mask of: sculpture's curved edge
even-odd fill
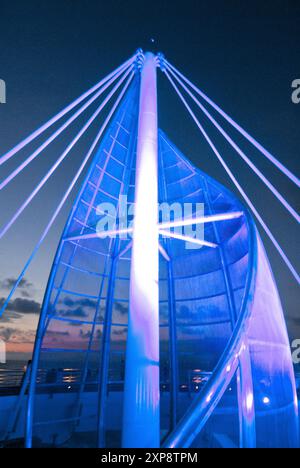
[[[249,232],[249,256],[247,280],[242,305],[241,311],[232,335],[215,369],[211,378],[203,390],[195,399],[191,406],[174,431],[169,436],[164,443],[164,447],[174,448],[179,447],[186,448],[190,446],[192,442],[204,426],[206,422],[221,399],[226,389],[234,375],[238,367],[239,361],[239,356],[242,351],[243,340],[247,333],[252,311],[252,299],[254,295],[258,260],[257,255],[257,241],[254,222],[250,216],[249,212],[245,210]]]

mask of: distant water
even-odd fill
[[[20,384],[26,368],[27,361],[10,360],[5,364],[0,364],[0,387],[18,387]]]

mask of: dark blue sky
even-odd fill
[[[178,2],[174,1],[144,2],[64,0],[40,1],[0,0],[0,77],[7,83],[7,104],[0,106],[0,155],[126,59],[139,47],[164,52],[167,58],[180,69],[295,173],[299,175],[300,119],[300,106],[291,102],[291,82],[300,76],[300,1],[190,1]],[[51,213],[79,164],[87,139],[83,141],[58,173],[0,244],[0,299],[8,292],[7,280],[16,277]],[[234,189],[164,77],[160,73],[159,82],[159,124],[175,143],[195,164],[225,185]],[[298,242],[296,224],[290,220],[285,210],[218,137],[217,142],[225,157],[294,263],[299,266]],[[36,262],[27,275],[28,283],[15,297],[23,297],[26,302],[10,306],[15,317],[1,326],[15,330],[25,327],[29,335],[34,328],[38,314],[26,314],[27,300],[33,300],[40,304],[55,249],[70,206],[71,200],[44,246]],[[45,172],[69,138],[68,131],[59,146],[53,146],[0,194],[0,224],[4,223]],[[268,241],[266,245],[278,284],[292,338],[300,338],[299,293],[295,282]],[[253,149],[243,143],[247,153],[289,200],[295,208],[299,207],[299,196],[295,188]],[[25,158],[25,151],[0,168],[1,179]]]

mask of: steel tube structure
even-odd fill
[[[116,74],[119,72],[124,70],[135,61],[136,57],[136,53],[135,55],[121,65],[116,69],[95,85],[79,97],[48,121],[19,143],[13,148],[3,155],[0,159],[0,166],[12,157],[18,152],[40,135],[75,107],[99,88]]]
[[[123,447],[160,447],[159,364],[159,319],[158,276],[158,236],[157,232],[158,210],[158,143],[157,110],[156,57],[151,53],[146,53],[141,73],[136,172],[135,211],[131,267],[128,331],[126,354],[123,426],[122,443]]]
[[[167,262],[168,280],[168,290],[169,310],[168,314],[169,322],[169,337],[170,341],[169,350],[169,370],[170,374],[169,378],[170,386],[170,430],[172,431],[176,427],[178,411],[178,387],[179,383],[177,338],[176,309],[176,303],[174,283],[174,276],[172,259],[169,255],[167,251],[170,251],[171,243],[169,238],[165,238],[162,242],[166,248],[165,250],[160,242],[161,247],[160,251],[168,263]],[[165,179],[161,178],[160,184],[164,202],[167,200],[167,185]],[[161,145],[159,145],[159,169],[162,174],[164,167],[164,162],[161,153]]]
[[[251,201],[226,163],[222,157],[220,153],[197,118],[187,102],[180,91],[167,71],[165,73],[184,105],[206,140],[228,175],[250,208],[271,241],[283,260],[297,282],[300,285],[300,278],[298,273],[276,239],[268,227]]]
[[[31,448],[32,444],[33,418],[33,411],[35,392],[35,387],[40,349],[41,344],[44,332],[44,325],[46,320],[47,308],[43,306],[49,302],[50,290],[47,290],[43,303],[37,331],[36,340],[34,348],[31,369],[31,373],[32,377],[30,383],[28,394],[25,437],[25,448]],[[133,77],[132,73],[115,103],[105,120],[88,153],[66,194],[68,196],[77,180],[87,161],[94,150],[98,142],[121,101]],[[51,222],[58,213],[63,204],[61,203],[52,219],[46,229],[38,245],[38,248],[51,226]],[[35,249],[20,276],[24,276],[25,272],[33,258],[37,250]],[[56,271],[54,267],[48,281],[48,286],[52,284]],[[56,253],[55,263],[63,248],[64,242],[61,242]],[[71,213],[74,214],[76,207],[76,203]],[[71,220],[71,216],[66,226],[66,230]],[[19,277],[17,285],[19,283],[22,277]],[[93,165],[89,172],[90,174],[94,166]],[[66,201],[67,197],[64,198],[62,202]],[[80,200],[80,194],[77,199]]]
[[[257,266],[257,259],[255,229],[247,214],[249,228],[250,242],[253,247],[249,261],[246,284],[246,292],[241,307],[241,311],[233,331],[231,338],[226,347],[209,381],[201,393],[197,396],[184,416],[175,429],[168,437],[164,443],[164,447],[169,448],[186,448],[190,446],[197,434],[201,431],[209,417],[220,401],[223,394],[238,368],[239,362],[239,354],[242,347],[245,330],[248,330],[251,313],[251,308],[245,299],[250,293],[252,296],[255,281]]]
[[[133,73],[132,73],[108,115],[100,129],[89,150],[78,170],[67,190],[46,227],[41,237],[34,248],[24,267],[0,310],[0,317],[2,316],[8,305],[13,295],[18,287],[26,272],[36,255],[40,247],[57,218],[61,211],[74,187],[87,164],[96,147],[100,140],[102,135],[106,128],[112,116],[115,112],[127,89],[133,77]]]
[[[254,407],[254,401],[249,399],[249,395],[253,395],[253,382],[251,370],[251,362],[249,354],[249,348],[245,344],[239,356],[239,365],[236,378],[238,403],[239,421],[239,434],[240,448],[255,448],[256,433]],[[229,268],[226,261],[226,253],[222,244],[217,222],[213,220],[213,227],[215,235],[219,248],[218,250],[222,267],[228,305],[230,311],[232,334],[238,318],[238,313],[235,302],[234,292]],[[205,179],[204,184],[205,199],[209,210],[210,215],[213,219],[213,206],[210,193],[209,193],[207,181]]]
[[[4,188],[24,169],[52,142],[67,128],[99,97],[103,94],[120,75],[125,72],[128,67],[121,70],[116,74],[102,87],[81,107],[65,122],[44,142],[21,164],[8,176],[0,183],[0,191]]]
[[[279,161],[265,148],[243,128],[237,123],[226,113],[213,101],[204,93],[198,88],[170,63],[167,61],[164,62],[174,71],[198,94],[209,104],[226,120],[259,151],[271,162],[287,177],[300,188],[300,182],[298,177],[297,177],[287,168]]]
[[[78,141],[86,131],[91,125],[114,94],[129,74],[131,70],[131,67],[117,83],[105,99],[96,110],[86,123],[81,129],[76,136],[67,147],[62,154],[55,163],[41,180],[37,186],[23,203],[13,216],[1,230],[0,233],[0,239],[2,238],[18,218],[40,190],[67,156]]]
[[[66,191],[4,305],[5,308],[94,151],[93,161],[72,207],[58,246],[44,298],[34,347],[26,414],[26,447],[114,447],[155,449],[161,446],[168,448],[236,447],[247,448],[297,447],[299,443],[297,399],[290,346],[279,296],[268,259],[251,213],[234,194],[192,164],[157,125],[157,98],[156,67],[160,65],[210,147],[297,280],[299,276],[188,103],[177,80],[200,107],[213,124],[217,122],[178,76],[170,70],[162,55],[138,51],[135,65],[124,71],[126,82],[92,145],[84,155],[79,169]],[[217,123],[217,128],[257,174],[261,175],[225,131]],[[38,186],[39,191],[61,161],[62,156]],[[188,210],[175,211],[174,201],[184,207],[189,203]],[[162,204],[167,204],[169,216],[164,216]],[[203,231],[195,231],[192,226],[202,224]],[[10,430],[6,436],[10,440],[16,431]],[[10,425],[16,420],[18,405]],[[189,243],[197,244],[198,248],[189,248]],[[76,144],[73,139],[66,151]],[[121,100],[122,104],[109,122]]]
[[[206,240],[196,239],[195,238],[188,236],[182,235],[178,233],[172,232],[165,230],[159,229],[159,234],[166,237],[175,238],[173,239],[181,240],[186,242],[193,243],[200,246],[205,246],[213,248],[217,248],[217,244],[205,241]]]
[[[232,147],[253,171],[262,181],[269,189],[282,205],[285,207],[298,223],[300,222],[300,217],[296,211],[287,201],[267,178],[263,174],[255,165],[246,155],[239,146],[233,140],[220,124],[218,123],[210,113],[199,101],[178,76],[168,67],[170,73],[177,81],[212,123]]]
[[[98,407],[98,419],[97,444],[99,448],[105,447],[106,439],[106,412],[108,393],[109,371],[110,349],[111,345],[110,338],[112,329],[113,313],[113,303],[117,269],[120,252],[120,236],[115,239],[112,239],[112,250],[111,254],[112,262],[109,278],[109,282],[108,291],[105,314],[105,322],[103,328],[103,337],[101,353],[101,359],[99,373],[99,379],[100,387]],[[126,161],[126,175],[124,179],[123,193],[127,192],[130,181],[130,175],[133,163],[130,157],[135,146],[136,140],[134,132],[130,140],[129,150]],[[120,206],[118,206],[118,213],[120,209]]]

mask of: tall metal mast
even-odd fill
[[[135,191],[135,210],[130,282],[130,300],[129,309],[124,400],[123,435],[123,447],[159,447],[160,443],[159,370],[159,279],[158,236],[157,226],[158,220],[158,139],[157,116],[157,83],[156,70],[157,64],[156,57],[151,53],[146,53],[141,72],[136,170]]]

